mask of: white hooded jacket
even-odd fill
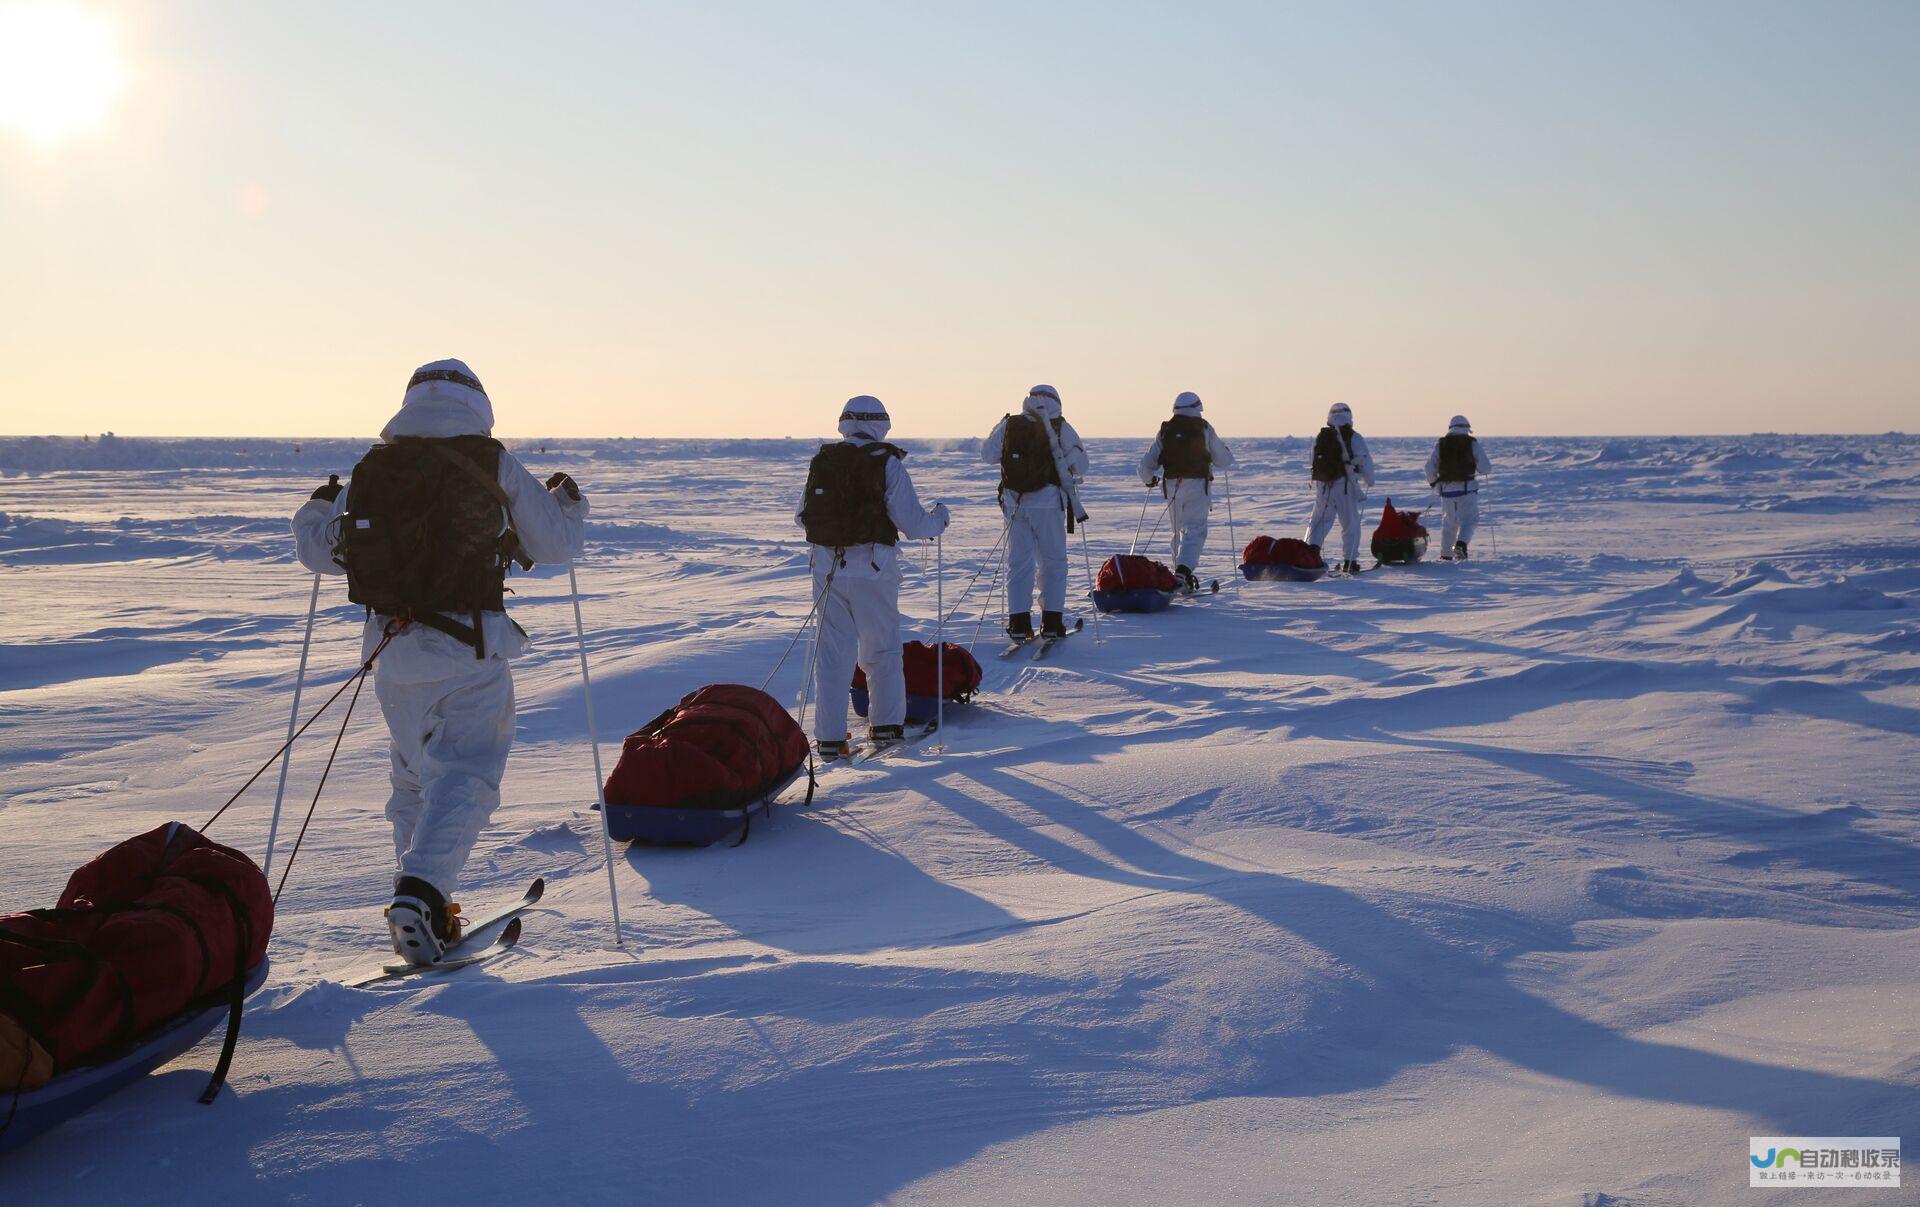
[[[930,539],[943,533],[947,525],[942,512],[925,510],[900,457],[888,455],[885,473],[885,498],[889,519],[905,540]],[[859,578],[875,578],[899,575],[897,546],[868,544],[845,548],[839,561],[837,574]],[[837,428],[845,441],[862,448],[881,442],[890,430],[890,419],[860,420],[843,416]],[[832,556],[817,556],[811,559],[816,573],[823,574],[836,563]],[[884,416],[883,404],[867,395],[850,400],[847,406],[870,405]],[[802,514],[807,501],[804,489],[794,514],[795,526],[806,527]]]
[[[1474,437],[1472,446],[1477,475],[1475,479],[1464,482],[1444,481],[1440,480],[1440,443],[1436,443],[1426,463],[1425,476],[1428,483],[1445,494],[1454,494],[1463,490],[1467,493],[1477,493],[1480,488],[1479,479],[1491,474],[1490,464],[1482,442]],[[1458,434],[1471,435],[1471,428],[1464,417],[1456,416],[1449,426],[1449,435]]]
[[[510,453],[502,451],[496,478],[508,499],[513,522],[526,555],[537,563],[554,564],[570,561],[583,550],[587,501],[570,499],[563,490],[549,491]],[[404,436],[439,437],[492,434],[493,410],[486,394],[453,381],[431,380],[409,386],[400,409],[381,431],[383,442]],[[414,624],[394,639],[377,664],[385,677],[421,681],[448,677],[448,661],[474,662],[475,649],[439,631]],[[351,483],[333,502],[310,498],[291,520],[298,560],[310,571],[341,576],[346,571],[334,558],[340,519],[349,508]],[[525,650],[527,635],[506,613],[487,613],[482,617],[487,657],[509,660]],[[363,635],[363,658],[369,654],[381,638],[380,622],[371,617]],[[464,363],[452,359],[423,366],[423,370],[450,370],[471,376]]]
[[[1074,485],[1082,483],[1090,470],[1090,461],[1082,440],[1071,424],[1063,421],[1056,435],[1061,455]],[[1030,393],[1023,403],[1023,412],[1048,424],[1061,417],[1061,404],[1058,398],[1045,393]],[[1000,464],[1004,450],[1006,420],[1003,416],[982,446],[982,460],[996,465]],[[1049,486],[1020,497],[1019,507],[1064,507],[1057,487]]]
[[[1163,451],[1161,435],[1157,435],[1142,457],[1138,468],[1139,478],[1143,486],[1151,486],[1156,478],[1160,476]],[[1220,439],[1210,423],[1206,423],[1206,443],[1213,469],[1230,469],[1234,464],[1233,453]],[[1175,417],[1187,415],[1204,420],[1201,400],[1192,392],[1180,394],[1174,408]]]
[[[1337,404],[1329,413],[1328,426],[1347,428],[1351,441],[1350,473],[1344,482],[1350,482],[1355,493],[1361,497],[1374,485],[1376,477],[1376,467],[1365,438],[1357,432],[1352,430],[1351,414],[1344,404]],[[1344,483],[1320,483],[1323,493]]]

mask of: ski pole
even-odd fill
[[[934,731],[939,731],[943,720],[944,686],[944,584],[943,532],[935,536],[936,560],[936,636],[935,647],[936,669],[936,695]]]
[[[1230,547],[1234,552],[1234,564],[1237,568],[1239,546],[1237,540],[1232,501],[1230,472],[1223,468],[1222,473],[1225,490],[1228,514]]]
[[[1089,595],[1095,590],[1097,584],[1091,565],[1084,518],[1078,526],[1083,550],[1083,565],[1087,576]],[[1096,644],[1103,644],[1099,609],[1093,609],[1094,620],[1094,638]]]
[[[604,793],[604,780],[597,740],[597,732],[576,570],[573,561],[568,559],[570,593],[575,621],[588,734],[596,782],[596,793],[602,821],[603,848],[609,889],[616,948],[624,947],[613,858],[609,812]]]
[[[291,760],[291,745],[295,736],[317,609],[317,602],[322,576],[317,571],[313,576],[310,600],[298,668],[288,729],[287,745],[284,749],[263,864],[263,874],[271,874],[278,829]]]

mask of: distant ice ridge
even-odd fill
[[[1897,448],[1919,442],[1920,437],[1892,433],[1874,436],[1582,437],[1484,436],[1498,468],[1518,463],[1667,468],[1729,472],[1766,472],[1795,467],[1842,472],[1878,464]],[[0,436],[0,473],[94,470],[304,468],[324,473],[349,471],[375,438],[210,437],[206,438],[126,437],[109,434],[101,436]],[[690,458],[801,460],[831,435],[805,437],[696,439],[622,438],[503,438],[503,444],[527,461],[580,459],[619,464]],[[1222,434],[1252,455],[1304,461],[1311,442],[1309,436],[1253,436],[1228,430]],[[978,453],[981,437],[961,435],[898,441],[911,452],[930,455]],[[1385,452],[1424,457],[1434,436],[1373,437],[1372,443]],[[1153,433],[1145,429],[1137,436],[1089,439],[1089,446],[1117,454],[1142,447]]]

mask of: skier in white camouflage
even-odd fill
[[[930,539],[944,532],[951,519],[944,502],[924,509],[904,465],[905,451],[883,439],[890,432],[890,416],[880,399],[864,395],[848,399],[837,422],[842,441],[823,445],[813,459],[795,520],[807,535],[817,612],[815,734],[818,752],[828,759],[847,756],[851,681],[856,664],[866,672],[869,688],[869,741],[882,747],[902,740],[907,707],[898,603],[901,575],[897,547],[898,539]]]
[[[1231,468],[1235,457],[1202,415],[1203,405],[1197,393],[1183,392],[1175,400],[1172,418],[1163,423],[1155,439],[1139,461],[1140,481],[1149,488],[1159,484],[1167,503],[1166,514],[1177,575],[1185,591],[1191,594],[1200,588],[1195,570],[1208,537],[1213,470]]]
[[[1068,576],[1067,535],[1076,522],[1071,492],[1089,472],[1089,460],[1079,435],[1063,418],[1059,392],[1045,384],[1033,386],[1018,413],[1005,416],[982,445],[982,458],[1001,467],[999,499],[1007,525],[1007,633],[1018,641],[1034,636],[1031,608],[1037,568],[1042,598],[1042,637],[1060,637],[1066,634],[1064,615]]]
[[[1442,560],[1467,560],[1469,546],[1477,527],[1481,481],[1490,471],[1490,465],[1482,444],[1472,433],[1471,425],[1465,416],[1455,415],[1450,422],[1448,433],[1438,440],[1426,463],[1425,476],[1440,498],[1443,518],[1442,533]]]
[[[401,407],[343,487],[336,478],[317,489],[291,520],[299,561],[312,572],[348,576],[349,598],[368,607],[361,656],[379,654],[373,674],[375,693],[390,731],[391,789],[385,814],[392,825],[398,871],[386,917],[395,952],[410,964],[431,964],[460,936],[459,907],[451,900],[477,837],[499,804],[500,784],[515,734],[514,685],[508,662],[525,648],[528,636],[504,611],[504,580],[509,563],[566,563],[583,549],[587,501],[569,476],[557,472],[543,485],[490,435],[495,417],[488,395],[465,362],[443,359],[423,366],[410,378]]]

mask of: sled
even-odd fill
[[[1165,610],[1172,602],[1176,592],[1147,587],[1102,590],[1097,588],[1090,593],[1095,607],[1102,613],[1152,613]]]
[[[804,763],[747,804],[727,809],[689,808],[611,804],[607,806],[607,824],[610,835],[616,841],[658,846],[706,847],[740,833],[742,842],[754,818],[766,815],[779,796],[808,771]]]
[[[932,695],[918,695],[908,694],[904,723],[925,725],[932,724],[936,719],[938,698]],[[869,690],[863,686],[856,686],[851,689],[851,701],[854,712],[863,719],[869,716]],[[949,713],[968,702],[948,698],[945,709]]]
[[[1372,546],[1372,551],[1379,566],[1410,566],[1422,560],[1428,546],[1428,537],[1421,536],[1410,539],[1393,541],[1376,540]]]
[[[1312,582],[1325,577],[1330,570],[1325,564],[1315,567],[1305,567],[1279,563],[1243,563],[1239,568],[1245,580],[1260,582]]]
[[[609,835],[617,840],[662,845],[707,846],[738,832],[744,842],[754,816],[765,813],[779,794],[808,768],[808,741],[787,708],[761,690],[740,684],[712,684],[693,691],[623,741],[621,756],[603,787]]]
[[[1243,549],[1239,570],[1245,580],[1259,582],[1312,582],[1328,575],[1328,567],[1315,548],[1298,539],[1258,536]]]
[[[141,1037],[111,1052],[102,1053],[100,1059],[57,1074],[43,1086],[19,1093],[11,1122],[0,1135],[0,1151],[11,1150],[68,1119],[80,1115],[114,1093],[141,1080],[154,1071],[181,1056],[226,1022],[232,1007],[231,988],[218,990]],[[252,995],[268,978],[269,959],[263,958],[246,977],[245,994]],[[0,1094],[0,1123],[5,1121],[12,1095]]]
[[[1382,518],[1371,539],[1370,550],[1380,566],[1404,566],[1416,563],[1424,556],[1428,546],[1428,529],[1420,522],[1421,512],[1396,509],[1388,498]]]
[[[941,664],[937,667],[932,646],[918,641],[904,643],[902,651],[902,670],[907,702],[905,720],[908,724],[931,725],[936,719],[938,698],[932,689],[938,686],[945,689],[947,710],[969,702],[982,681],[983,671],[969,650],[953,642],[943,642]],[[852,706],[858,717],[869,717],[870,697],[864,668],[857,668],[850,689]],[[942,680],[940,666],[945,666]]]

